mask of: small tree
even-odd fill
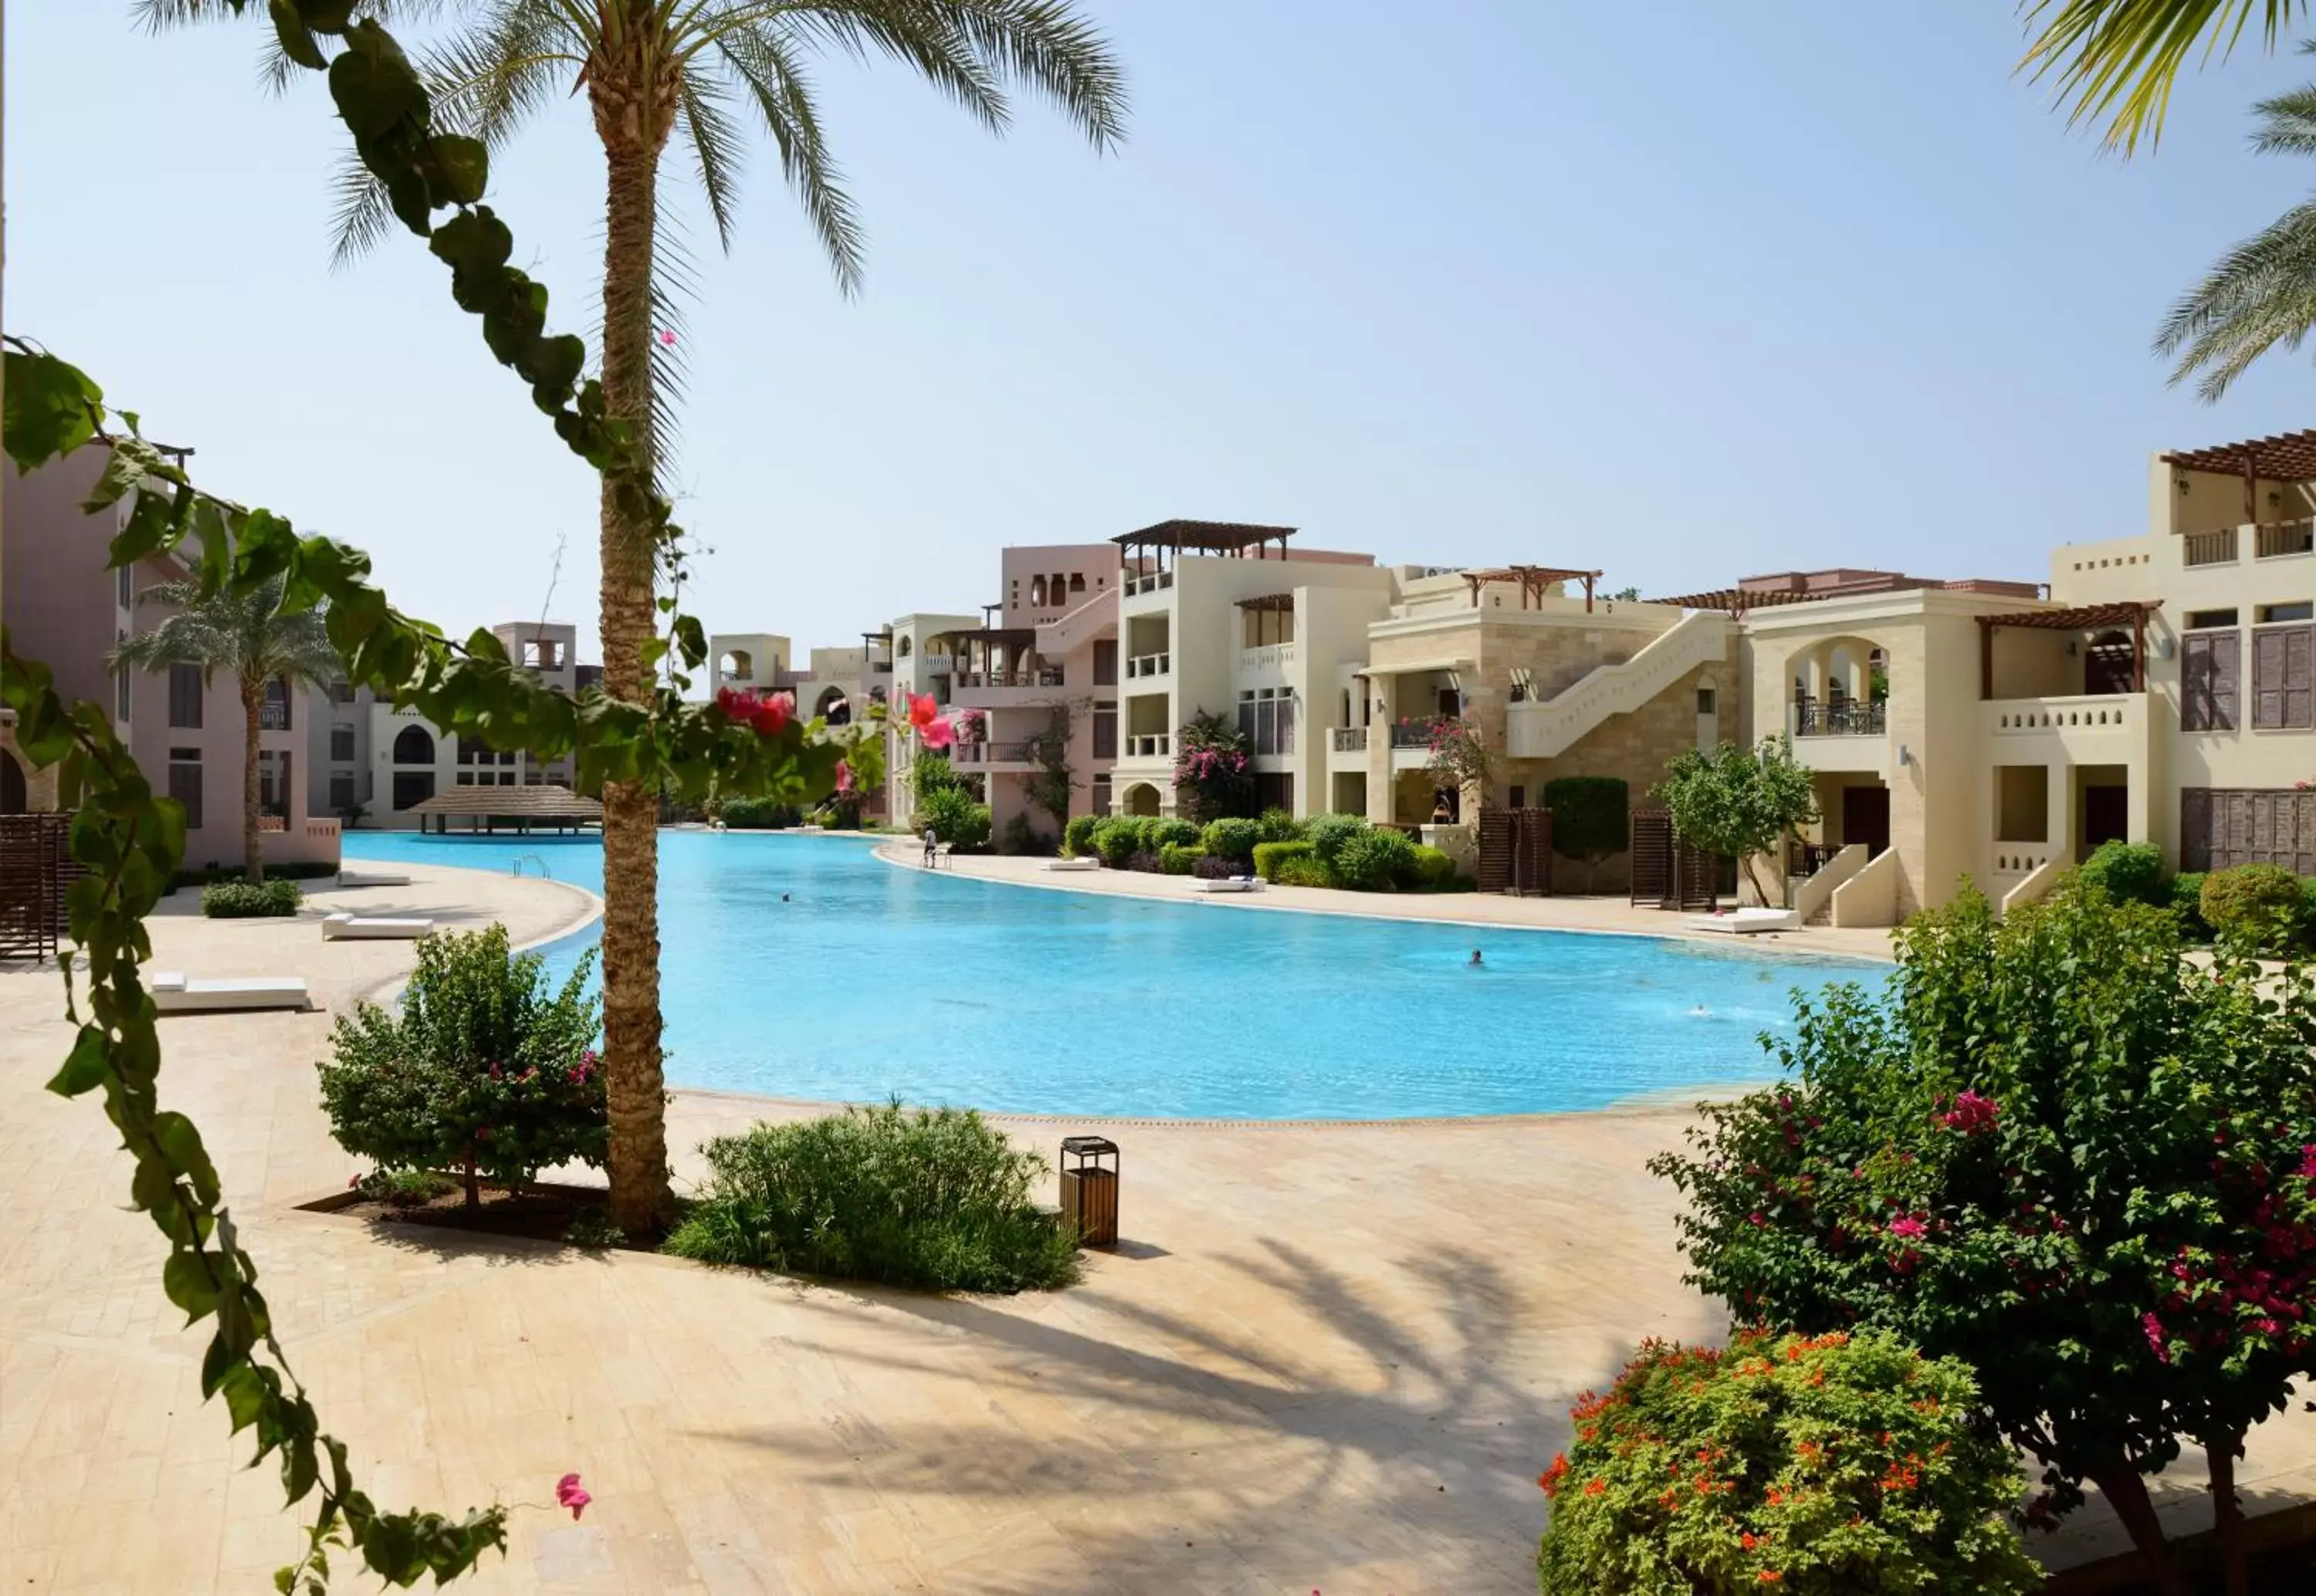
[[[963,788],[964,784],[948,755],[926,749],[919,749],[908,770],[913,801],[921,807],[937,793]]]
[[[1025,758],[1039,767],[1026,779],[1025,791],[1029,804],[1052,817],[1056,835],[1060,837],[1069,823],[1075,785],[1069,756],[1073,714],[1067,705],[1054,705],[1045,730],[1024,741]]]
[[[1568,776],[1546,783],[1542,789],[1542,801],[1550,816],[1552,847],[1556,853],[1580,860],[1587,865],[1587,891],[1591,891],[1599,861],[1629,847],[1628,785],[1622,778],[1605,776]]]
[[[1427,723],[1430,750],[1425,772],[1439,785],[1460,793],[1464,807],[1474,816],[1484,802],[1494,773],[1494,760],[1475,720],[1470,717],[1439,715]]]
[[[1677,756],[1651,794],[1669,811],[1674,832],[1685,842],[1715,855],[1736,858],[1762,904],[1773,902],[1753,864],[1756,856],[1778,850],[1786,839],[1819,817],[1812,772],[1795,763],[1782,739],[1770,738],[1750,751],[1726,740],[1709,755],[1691,749]]]
[[[1748,1322],[1815,1332],[1875,1325],[1975,1367],[1987,1414],[2007,1437],[2042,1462],[2047,1489],[2032,1512],[2045,1520],[2081,1502],[2081,1481],[2096,1481],[2167,1591],[2181,1590],[2141,1476],[2169,1464],[2190,1437],[2208,1452],[2222,1557],[2240,1592],[2243,1551],[2232,1470],[2248,1426],[2285,1405],[2294,1381],[2316,1372],[2316,1081],[2308,1063],[2316,1013],[2309,971],[2267,976],[2243,951],[2223,944],[2206,968],[2184,960],[2176,917],[2069,880],[2048,901],[2001,918],[1976,892],[1919,917],[1898,935],[1899,968],[1883,998],[1849,986],[1798,1006],[1798,1033],[1775,1044],[1790,1084],[1706,1111],[1695,1158],[1669,1154],[1652,1163],[1692,1198],[1681,1231],[1698,1283]]]
[[[468,1209],[478,1208],[481,1178],[507,1186],[529,1183],[539,1169],[575,1161],[601,1168],[607,1152],[608,1123],[604,1077],[593,1045],[600,1028],[600,1003],[585,990],[594,955],[591,949],[559,991],[550,991],[539,953],[511,954],[506,929],[496,923],[477,932],[437,934],[418,943],[418,967],[400,997],[398,1015],[365,1001],[334,1023],[332,1060],[318,1065],[324,1105],[339,1145],[387,1170],[461,1171]]]
[[[1200,709],[1178,732],[1174,774],[1177,813],[1198,825],[1222,818],[1251,818],[1256,815],[1258,785],[1249,740],[1242,732],[1218,716]]]

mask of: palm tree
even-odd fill
[[[323,616],[317,609],[285,614],[281,608],[285,583],[277,577],[237,596],[225,591],[205,598],[198,583],[188,581],[158,584],[139,595],[139,603],[170,607],[174,610],[153,629],[124,642],[110,656],[115,670],[156,670],[177,664],[200,668],[204,686],[220,670],[235,678],[245,717],[244,835],[245,877],[251,883],[263,882],[260,731],[267,685],[278,680],[289,687],[325,687],[343,672],[340,656],[328,639]]]
[[[847,295],[859,288],[864,238],[825,143],[806,63],[817,52],[886,56],[910,66],[996,133],[1011,120],[1011,84],[1043,93],[1103,151],[1122,137],[1125,101],[1121,74],[1104,40],[1070,0],[366,0],[357,8],[382,15],[452,10],[459,24],[421,61],[443,118],[497,146],[534,114],[583,89],[606,164],[605,239],[600,356],[605,407],[640,442],[638,471],[657,475],[669,421],[654,321],[666,317],[682,263],[661,254],[660,162],[673,137],[686,145],[720,241],[729,245],[746,142],[735,107],[760,121]],[[655,794],[647,784],[608,783],[602,794],[605,898],[602,963],[611,1217],[630,1236],[652,1232],[672,1217],[665,1146],[657,958]],[[601,483],[600,620],[606,693],[647,703],[654,683],[643,652],[655,625],[655,591],[661,555],[630,473],[610,472]],[[340,185],[339,255],[359,251],[385,232],[389,217],[366,174],[352,169]],[[142,0],[143,15],[155,26],[230,15],[226,0]],[[269,67],[278,81],[288,74],[277,53]]]
[[[2019,0],[2019,12],[2030,28],[2041,24],[2023,64],[2037,78],[2054,74],[2061,100],[2071,100],[2071,120],[2113,114],[2104,137],[2108,146],[2133,152],[2142,137],[2159,140],[2172,87],[2186,59],[2200,47],[2205,58],[2229,54],[2258,15],[2263,47],[2272,50],[2309,0]]]
[[[2176,384],[2200,371],[2197,394],[2213,403],[2259,357],[2276,348],[2296,349],[2316,323],[2316,198],[2303,202],[2227,253],[2166,318],[2154,344],[2157,353],[2178,359],[2170,380]],[[2251,142],[2258,152],[2316,155],[2316,83],[2258,103],[2258,127]],[[2316,40],[2301,45],[2303,53],[2316,53]]]

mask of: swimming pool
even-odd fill
[[[1789,990],[1881,977],[1873,964],[1661,939],[1465,927],[1047,891],[886,865],[859,838],[668,832],[661,837],[661,936],[671,1084],[833,1101],[904,1100],[1014,1112],[1158,1117],[1380,1119],[1580,1110],[1670,1088],[1763,1077],[1774,1071],[1755,1038],[1790,1024]],[[347,857],[539,872],[601,891],[597,840],[356,832],[344,840]],[[559,975],[596,939],[592,928],[548,950]],[[1474,943],[1485,950],[1484,969],[1465,968]]]

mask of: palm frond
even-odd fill
[[[698,296],[697,269],[683,225],[673,209],[661,210],[654,244],[654,267],[650,288],[655,332],[674,334],[673,342],[655,335],[651,344],[651,454],[655,491],[673,499],[673,466],[678,457],[677,423],[690,380],[690,332],[684,306]]]
[[[699,183],[716,226],[720,244],[728,253],[732,242],[739,171],[744,158],[743,140],[727,111],[728,93],[715,76],[699,73],[684,73],[678,82],[678,128],[693,154]]]
[[[2310,84],[2257,103],[2255,111],[2260,122],[2250,141],[2256,153],[2316,155],[2316,84]]]
[[[2142,137],[2158,143],[2174,84],[2189,56],[2200,44],[2205,60],[2230,55],[2257,15],[2264,47],[2271,50],[2309,0],[2020,0],[2020,14],[2030,30],[2041,24],[2020,66],[2036,81],[2054,75],[2056,99],[2068,105],[2071,124],[2108,116],[2104,143],[2131,154]]]
[[[865,273],[865,235],[823,135],[809,83],[786,37],[769,26],[735,30],[717,41],[718,55],[725,66],[740,81],[779,155],[783,174],[801,201],[828,258],[841,290],[849,297],[858,293]]]
[[[910,66],[936,88],[950,96],[992,132],[1002,133],[1011,123],[1011,105],[997,75],[975,49],[968,37],[934,0],[836,0],[772,8],[782,13],[778,21],[800,38],[813,40],[860,59],[879,52]],[[722,6],[699,25],[707,42],[712,43],[753,23],[766,21],[767,7],[740,0]]]
[[[1081,128],[1098,150],[1110,151],[1123,142],[1129,102],[1122,67],[1100,30],[1072,4],[1060,0],[920,0],[953,15],[955,25],[981,58],[1018,84],[1042,93]]]
[[[2153,345],[2158,355],[2178,358],[2169,380],[2176,385],[2201,373],[2196,390],[2205,402],[2216,401],[2254,361],[2276,349],[2296,350],[2316,322],[2316,200],[2297,207],[2228,253],[2166,317]]]
[[[583,65],[592,41],[575,31],[568,16],[550,0],[491,0],[482,16],[421,55],[419,64],[438,111],[464,131],[496,149],[532,115],[562,98]]]

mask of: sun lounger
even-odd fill
[[[1796,911],[1754,907],[1719,914],[1690,917],[1687,922],[1688,929],[1741,935],[1770,932],[1797,931],[1802,928],[1801,917]]]
[[[341,912],[327,916],[322,923],[323,934],[327,940],[406,940],[425,936],[435,927],[432,918],[366,918]]]
[[[1258,877],[1251,875],[1223,878],[1193,878],[1192,891],[1202,893],[1220,893],[1250,892],[1261,890],[1263,882]]]
[[[336,883],[340,888],[398,887],[410,885],[410,878],[406,873],[370,873],[342,870],[338,874]]]
[[[1045,869],[1051,872],[1088,872],[1098,871],[1102,867],[1099,858],[1090,856],[1080,857],[1056,858],[1046,861]]]
[[[274,976],[195,980],[175,971],[153,971],[147,980],[157,1010],[163,1014],[272,1008],[305,1009],[311,1006],[307,983],[300,978]]]

